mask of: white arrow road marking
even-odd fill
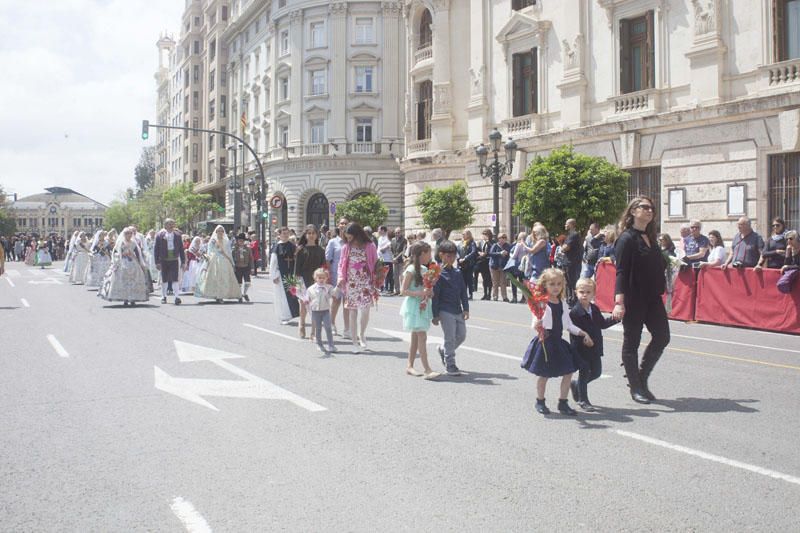
[[[31,306],[25,298],[20,298],[21,302],[24,307],[28,308]]]
[[[31,275],[40,277],[45,275],[45,272],[42,270],[29,270],[29,272]]]
[[[175,497],[170,506],[173,512],[181,522],[189,533],[211,533],[211,528],[201,514],[195,508],[192,503],[180,497]]]
[[[156,388],[218,412],[216,407],[204,399],[203,396],[213,396],[220,397],[285,400],[309,411],[316,412],[328,410],[326,408],[233,365],[224,359],[243,358],[244,356],[175,340],[174,343],[180,362],[208,361],[244,379],[244,381],[232,380],[176,378],[171,376],[158,367],[154,365],[154,383]]]
[[[458,350],[465,350],[492,356],[520,362],[522,358],[521,356],[513,356],[506,354],[463,345],[461,345]],[[372,329],[393,337],[398,338],[406,342],[410,342],[410,333],[408,332],[381,329],[377,328]],[[445,339],[438,337],[428,336],[428,344],[432,344],[443,345]]]
[[[48,333],[47,339],[58,355],[63,358],[68,358],[69,354],[59,342],[54,335]]]
[[[8,277],[3,278],[6,280],[11,287],[15,287],[15,285],[12,280]]]
[[[63,283],[59,280],[55,278],[51,277],[47,277],[40,280],[31,280],[27,282],[30,284],[35,284],[33,285],[44,284],[61,284]]]
[[[244,326],[277,336],[286,339],[297,342],[300,342],[301,339],[280,333],[269,330],[255,325],[247,323],[243,323]]]
[[[769,477],[782,480],[793,484],[800,485],[800,478],[790,475],[731,459],[686,447],[635,433],[621,430],[610,430],[616,434],[672,450],[729,466],[745,470]]]

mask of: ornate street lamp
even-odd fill
[[[240,215],[239,211],[240,207],[238,201],[238,192],[240,188],[238,183],[238,179],[236,174],[237,160],[237,148],[235,144],[233,144],[227,147],[227,150],[232,153],[233,168],[232,181],[227,187],[232,191],[234,212],[233,219],[233,232],[236,233],[237,229],[237,225],[240,225]]]
[[[481,177],[492,179],[493,191],[494,233],[495,237],[499,234],[499,191],[501,187],[505,189],[510,188],[510,184],[506,182],[501,183],[503,175],[511,175],[518,145],[511,138],[502,146],[502,134],[495,128],[489,135],[489,147],[482,143],[475,148]],[[504,150],[504,157],[505,161],[501,162],[499,157],[501,146]],[[487,161],[490,151],[493,155],[493,160],[487,164]]]

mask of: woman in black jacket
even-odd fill
[[[468,291],[468,296],[471,301],[473,298],[473,293],[475,289],[473,277],[473,271],[478,252],[477,248],[472,235],[468,229],[463,232],[463,239],[461,243],[458,247],[458,264]]]
[[[634,401],[646,404],[655,399],[648,386],[648,378],[670,340],[669,324],[662,298],[666,286],[665,273],[666,263],[656,237],[656,205],[649,197],[640,196],[631,201],[620,219],[619,228],[621,234],[616,243],[615,252],[617,263],[615,295],[615,305],[612,313],[613,319],[622,321],[624,333],[622,352],[622,361],[630,388],[630,393]],[[637,361],[642,329],[645,324],[651,335],[651,340],[644,352],[640,367]]]
[[[474,268],[474,286],[477,291],[479,275],[482,279],[484,296],[480,300],[490,300],[490,296],[492,287],[491,275],[489,267],[489,253],[494,242],[493,237],[493,233],[489,228],[482,232],[483,240],[476,245],[477,257]]]

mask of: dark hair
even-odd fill
[[[309,230],[313,230],[317,235],[317,239],[316,244],[319,245],[319,238],[320,234],[315,225],[314,224],[310,224],[306,226],[306,227],[298,241],[298,246],[308,246],[308,240],[306,236]]]
[[[657,212],[657,207],[654,201],[649,197],[643,195],[635,197],[631,200],[621,216],[618,225],[620,234],[633,226],[633,222],[634,218],[632,212],[635,209],[645,200],[651,204],[653,217],[646,227],[645,232],[651,243],[657,242],[656,226]]]
[[[781,225],[784,228],[786,228],[786,224],[783,218],[779,217],[775,217],[773,220],[773,223],[777,223]]]
[[[349,224],[345,230],[345,235],[351,235],[354,241],[358,241],[360,244],[365,245],[373,241],[370,236],[368,236],[362,226],[355,222]]]
[[[666,243],[666,247],[665,249],[670,251],[673,252],[675,251],[675,246],[671,237],[668,233],[663,233],[658,236],[658,239],[663,239]]]
[[[409,261],[414,267],[414,277],[416,285],[421,286],[423,283],[420,260],[422,253],[430,250],[431,246],[425,241],[418,241],[411,245],[409,249]]]
[[[725,246],[723,238],[721,236],[720,232],[716,230],[712,230],[708,232],[709,237],[713,235],[716,238],[717,242],[717,246]]]
[[[438,254],[451,253],[457,253],[457,247],[452,241],[446,240],[439,245],[438,250]]]
[[[378,231],[384,231],[388,232],[388,227],[385,225],[380,225],[378,229],[380,230]]]

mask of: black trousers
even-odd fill
[[[524,278],[524,274],[518,269],[511,274],[520,282],[523,282]],[[517,287],[511,283],[512,297],[515,301],[517,298]],[[524,301],[524,296],[520,293],[520,298]]]
[[[580,275],[582,264],[579,260],[576,264],[570,263],[565,272],[566,284],[566,299],[571,308],[576,303],[577,299],[575,292],[575,287]]]
[[[638,299],[633,295],[627,295],[625,303],[625,314],[622,322],[623,330],[622,362],[630,385],[632,390],[638,390],[641,385],[641,379],[647,379],[670,341],[670,334],[668,318],[664,305],[660,296],[651,298],[647,300]],[[651,341],[645,349],[641,361],[641,366],[638,360],[638,351],[641,341],[641,334],[644,326],[651,333]]]
[[[394,280],[394,276],[393,272],[394,264],[390,262],[385,263],[388,267],[388,269],[385,280],[384,285],[384,291],[387,292],[392,293],[395,291]]]
[[[242,267],[235,267],[235,276],[239,285],[244,281],[248,283],[251,283],[250,270],[249,266]]]
[[[602,373],[602,359],[600,355],[596,354],[588,354],[580,353],[577,359],[579,370],[578,384],[581,401],[588,401],[588,383],[599,378]]]
[[[489,266],[488,261],[487,262],[476,265],[474,272],[474,286],[476,291],[477,289],[479,276],[481,277],[483,284],[484,296],[490,295],[492,286],[491,274]]]
[[[467,288],[468,296],[471,298],[475,289],[474,282],[473,266],[465,267],[462,266],[461,271],[464,282]]]

